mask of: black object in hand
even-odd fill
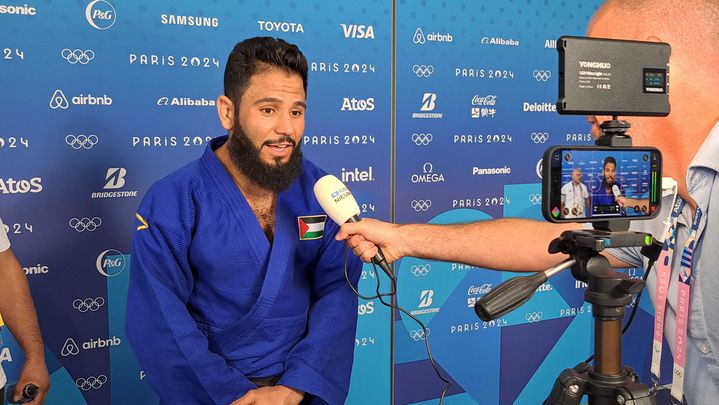
[[[21,397],[15,402],[14,397],[15,385],[7,387],[6,396],[7,402],[10,404],[20,404],[29,402],[35,399],[39,392],[39,387],[31,383],[26,384],[21,393]]]

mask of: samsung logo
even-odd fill
[[[585,68],[607,69],[611,69],[611,63],[607,62],[585,61],[579,61],[579,63],[580,67]]]
[[[219,27],[219,19],[215,17],[185,16],[187,15],[173,15],[163,14],[160,16],[161,24],[166,25],[194,26],[199,27],[211,27],[215,28]]]

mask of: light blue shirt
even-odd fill
[[[707,137],[688,168],[687,177],[688,192],[701,209],[703,213],[698,229],[698,242],[693,257],[693,263],[688,336],[684,384],[685,399],[689,405],[716,404],[719,400],[719,227],[719,180],[719,123],[717,123]],[[678,275],[681,255],[693,217],[691,209],[687,203],[678,219],[675,250],[672,262],[672,273],[669,289],[664,331],[670,350],[674,348],[674,331],[676,319]],[[667,196],[662,202],[662,208],[658,217],[650,221],[632,221],[631,230],[651,233],[657,237],[663,228],[662,221],[668,217],[671,208],[672,196]],[[607,249],[611,255],[633,266],[646,266],[648,259],[640,255],[639,248]],[[647,281],[648,291],[654,303],[657,282],[655,267]],[[663,375],[673,371],[662,369]]]

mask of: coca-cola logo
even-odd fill
[[[496,105],[496,101],[497,97],[496,95],[488,95],[484,96],[474,95],[472,99],[472,105],[481,105],[492,106]]]
[[[490,291],[492,287],[492,284],[486,283],[480,286],[476,286],[474,285],[470,286],[467,292],[468,295],[484,295]]]

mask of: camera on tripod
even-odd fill
[[[650,147],[633,147],[628,131],[630,124],[618,116],[667,116],[670,110],[668,95],[670,45],[662,43],[564,36],[556,40],[559,59],[559,94],[557,109],[560,114],[607,116],[613,118],[600,124],[601,133],[593,146],[553,146],[545,152],[543,163],[542,214],[549,222],[591,222],[594,229],[567,231],[550,243],[549,252],[569,255],[568,259],[549,269],[529,276],[512,278],[496,287],[476,302],[475,311],[481,319],[488,321],[513,310],[525,303],[548,278],[569,268],[577,280],[587,283],[585,301],[591,303],[594,322],[594,363],[583,362],[571,369],[564,370],[557,379],[544,404],[579,404],[584,395],[588,395],[590,405],[655,404],[655,399],[646,386],[641,384],[633,368],[621,365],[622,320],[633,295],[642,291],[645,282],[613,270],[608,259],[600,253],[606,248],[642,247],[642,253],[655,260],[661,250],[650,234],[628,231],[630,219],[651,219],[658,215],[662,198],[661,175],[662,157],[658,149]]]

